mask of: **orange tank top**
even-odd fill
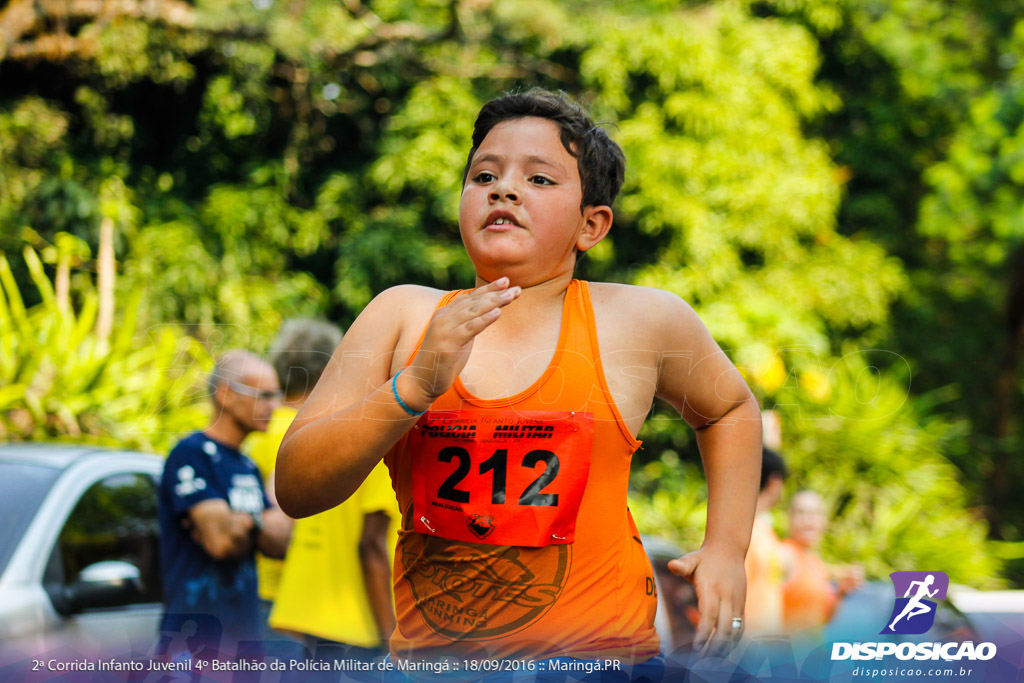
[[[819,556],[811,550],[805,549],[790,539],[784,539],[783,543],[790,560],[790,575],[783,587],[785,628],[788,633],[795,633],[803,631],[817,631],[823,628],[830,619],[838,601],[837,591],[832,584],[826,566]]]
[[[631,457],[640,444],[628,431],[604,378],[587,282],[572,280],[565,295],[558,346],[544,374],[526,390],[507,398],[486,400],[474,397],[458,379],[385,457],[403,515],[393,573],[398,626],[390,643],[393,658],[425,661],[445,656],[497,659],[571,657],[588,659],[615,658],[625,663],[641,662],[659,653],[659,640],[654,627],[657,598],[652,570],[626,502]],[[445,306],[465,290],[447,293],[437,306]]]

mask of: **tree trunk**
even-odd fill
[[[990,498],[989,515],[993,530],[999,534],[1000,511],[1014,505],[1020,487],[1010,461],[1015,455],[1011,443],[1014,435],[1019,356],[1021,346],[1024,341],[1024,245],[1011,254],[1009,261],[1009,286],[1006,302],[1006,333],[1003,357],[994,385],[994,447],[992,451],[992,472],[989,479]]]
[[[113,218],[106,217],[101,220],[98,260],[98,285],[99,300],[98,313],[95,331],[97,336],[102,339],[108,339],[111,333],[114,319],[114,306],[115,264],[113,243],[114,227]]]

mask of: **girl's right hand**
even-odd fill
[[[399,394],[410,408],[417,411],[425,410],[450,387],[466,365],[476,336],[498,319],[502,308],[516,299],[522,291],[519,286],[509,287],[509,278],[502,277],[467,294],[457,297],[452,303],[435,311],[430,321],[420,349],[397,381]]]

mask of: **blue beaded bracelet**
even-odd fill
[[[416,411],[410,408],[400,397],[397,390],[397,378],[405,368],[401,369],[393,376],[392,383],[392,388],[394,397],[397,403],[411,416],[418,416],[424,414],[427,410],[420,411]]]

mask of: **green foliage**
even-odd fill
[[[922,202],[918,233],[925,246],[925,261],[929,267],[915,274],[917,301],[935,303],[921,307],[931,315],[917,315],[929,328],[949,339],[950,343],[920,353],[921,366],[941,368],[939,378],[957,383],[973,428],[953,452],[958,463],[985,483],[989,514],[1002,539],[1021,541],[1020,529],[1024,516],[1016,495],[1024,470],[1017,457],[1022,443],[1019,423],[1022,389],[1019,374],[1024,305],[1024,215],[1019,204],[1024,185],[1024,69],[1018,67],[1002,87],[974,98],[968,116],[952,138],[946,159],[930,167],[924,177],[930,192]],[[969,324],[974,334],[959,336],[956,330]],[[963,356],[977,359],[968,365],[957,362]],[[1024,35],[1024,21],[1018,30]]]
[[[661,236],[661,246],[634,275],[637,282],[673,291],[694,304],[720,342],[754,356],[764,350],[812,344],[827,352],[830,335],[853,338],[887,323],[889,304],[905,285],[900,265],[871,242],[851,240],[836,234],[834,219],[841,184],[824,145],[803,135],[803,125],[836,105],[833,95],[812,83],[817,58],[812,37],[799,27],[774,21],[757,22],[724,9],[620,23],[585,53],[580,70],[598,94],[598,110],[613,110],[631,170],[619,206],[640,233]]]
[[[652,285],[674,291],[692,303],[766,405],[777,405],[787,424],[785,449],[800,480],[822,490],[838,516],[828,553],[835,559],[867,561],[872,574],[909,566],[964,566],[983,584],[994,583],[1002,567],[969,509],[982,489],[961,484],[941,453],[966,454],[963,413],[984,412],[986,400],[959,407],[945,390],[927,407],[904,396],[909,377],[895,352],[874,359],[885,370],[875,398],[856,399],[863,368],[839,359],[855,348],[885,347],[906,355],[917,387],[932,390],[956,380],[963,395],[984,396],[965,358],[991,359],[985,336],[998,312],[999,259],[1016,245],[1017,134],[1009,83],[973,100],[1011,70],[1002,56],[1023,54],[1006,2],[963,2],[950,10],[942,0],[746,0],[703,3],[510,0],[474,3],[310,0],[300,5],[246,0],[200,0],[154,16],[80,15],[72,29],[75,51],[28,60],[0,43],[0,241],[14,282],[46,325],[65,325],[45,289],[31,285],[49,268],[76,263],[74,325],[89,317],[87,272],[104,218],[115,224],[120,287],[136,296],[139,330],[185,329],[213,352],[232,345],[261,350],[285,317],[322,314],[345,325],[382,289],[405,281],[453,289],[473,282],[457,229],[460,180],[479,104],[509,89],[537,85],[564,90],[591,108],[625,150],[629,166],[611,237],[581,260],[580,276]],[[704,495],[691,434],[677,417],[660,413],[645,426],[632,508],[645,528],[698,545]],[[117,347],[120,354],[140,353],[120,381],[157,384],[151,365],[172,357],[181,333],[167,332],[169,340]],[[120,420],[139,410],[158,424],[162,413],[128,400],[38,409],[38,426],[123,406]],[[77,235],[90,249],[52,253],[40,267],[20,257],[26,243],[45,250],[62,232]],[[948,281],[972,316],[970,329],[958,329],[938,286]],[[95,433],[119,434],[112,417]],[[975,236],[976,246],[960,246],[959,234]],[[973,482],[982,476],[957,458]],[[927,279],[937,262],[943,279]],[[917,205],[928,194],[921,223]]]
[[[140,295],[144,306],[143,324],[152,325],[179,321],[196,337],[217,347],[215,351],[234,346],[254,349],[263,348],[290,312],[294,315],[315,315],[323,298],[323,288],[306,273],[284,273],[282,268],[278,275],[259,276],[259,267],[250,264],[263,258],[281,258],[266,242],[245,242],[247,249],[217,251],[222,254],[219,258],[206,250],[197,226],[183,221],[147,226],[135,236],[125,259],[124,282]]]
[[[947,159],[932,166],[924,177],[932,190],[922,203],[919,232],[927,240],[933,254],[955,272],[955,279],[945,285],[952,297],[964,301],[987,300],[990,308],[998,310],[1006,295],[1001,284],[1007,279],[1010,256],[1024,241],[1024,214],[1019,206],[1024,183],[1024,72],[1022,68],[1022,73],[1004,88],[984,94],[972,102],[970,117],[952,141]]]
[[[823,56],[821,79],[839,95],[843,105],[819,125],[846,180],[846,196],[837,215],[841,233],[873,240],[903,262],[908,284],[891,310],[892,323],[878,344],[903,353],[914,371],[914,392],[945,396],[930,408],[962,427],[945,445],[945,453],[977,487],[975,501],[985,500],[984,512],[1002,538],[1017,539],[1024,519],[1024,509],[1015,493],[1024,477],[1018,459],[1024,389],[1019,380],[1022,287],[1020,243],[1016,235],[1018,182],[1011,174],[1016,143],[1024,45],[1019,1],[1009,0],[946,2],[939,0],[886,0],[868,3],[851,0],[767,0],[749,5],[759,13],[799,21],[818,36]],[[828,21],[820,21],[823,7],[834,14]]]
[[[788,494],[775,511],[776,529],[785,536],[788,495],[806,487],[819,492],[826,501],[830,522],[821,551],[830,563],[862,563],[869,578],[885,579],[890,572],[920,566],[942,567],[954,582],[989,589],[1001,586],[1002,548],[986,538],[988,526],[979,515],[968,512],[968,494],[955,467],[941,453],[952,426],[938,419],[928,423],[910,398],[905,380],[893,372],[879,373],[860,352],[852,352],[830,367],[823,385],[809,386],[788,380],[777,395],[787,441],[784,455],[790,472],[786,487]],[[697,466],[683,462],[670,450],[634,474],[630,506],[641,532],[676,540],[687,549],[696,549],[702,540],[707,496]]]
[[[872,357],[853,350],[830,368],[827,375],[828,399],[816,401],[803,386],[786,386],[778,396],[785,433],[791,434],[785,453],[791,473],[788,489],[811,488],[823,495],[834,517],[823,548],[824,555],[839,562],[861,562],[870,576],[884,578],[890,571],[911,566],[943,567],[953,581],[990,589],[1000,584],[1001,563],[994,555],[994,546],[986,539],[987,525],[981,516],[968,511],[969,496],[955,467],[941,455],[952,426],[941,420],[928,420],[913,403],[906,368],[897,362],[892,371],[880,374]]]
[[[659,457],[632,471],[629,508],[642,534],[674,541],[686,552],[699,548],[703,540],[707,509],[707,489],[699,465],[682,461],[674,451],[664,451]]]
[[[201,381],[213,362],[202,346],[169,325],[143,330],[136,325],[137,296],[121,306],[119,328],[111,339],[99,338],[93,330],[99,308],[97,292],[88,284],[73,291],[77,312],[71,307],[71,297],[63,301],[44,272],[44,266],[37,253],[26,246],[23,257],[42,302],[27,309],[5,254],[0,255],[0,440],[69,440],[164,452],[181,433],[202,426],[206,413]],[[73,238],[62,240],[64,248],[82,245]]]

